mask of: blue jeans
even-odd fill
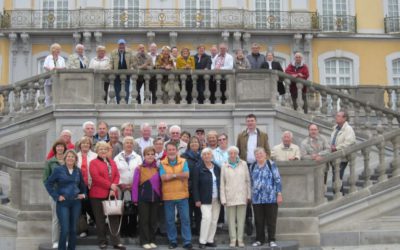
[[[119,105],[121,99],[120,95],[121,89],[121,79],[117,76],[114,82],[114,88],[116,96],[116,101]],[[129,88],[130,90],[130,76],[127,76],[127,78],[125,82],[125,91],[126,93],[125,100],[127,104],[130,96]]]
[[[58,221],[59,219],[60,227],[59,250],[63,250],[67,249],[66,247],[67,237],[68,239],[68,250],[74,250],[76,245],[76,233],[77,224],[79,217],[81,213],[81,200],[66,200],[61,202],[57,200],[57,208],[56,206]]]
[[[181,232],[184,243],[184,245],[191,243],[191,231],[189,213],[189,208],[188,199],[182,199],[180,200],[176,200],[164,201],[165,219],[166,217],[167,233],[168,239],[170,243],[177,243],[177,232],[175,222],[175,208],[177,208],[180,217],[181,225]]]

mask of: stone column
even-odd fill
[[[241,41],[242,33],[240,32],[236,32],[238,31],[234,32],[233,37],[234,37],[233,50],[235,53],[239,48],[240,50],[242,46],[241,45]]]
[[[302,45],[301,47],[302,34],[298,33],[294,35],[294,45],[293,49],[294,51],[292,52],[302,52],[302,47],[301,49]]]
[[[90,54],[92,49],[91,48],[91,39],[92,33],[87,31],[83,33],[83,44],[85,48],[85,52],[86,54]]]
[[[154,44],[155,38],[155,33],[150,31],[151,32],[147,32],[146,36],[147,34],[148,45],[152,44],[153,42]]]
[[[243,34],[243,49],[245,54],[248,54],[249,53],[251,44],[250,45],[251,34],[246,32],[246,33]]]
[[[94,35],[96,47],[100,45],[102,45],[102,32],[100,32],[96,31],[95,33],[94,31]]]
[[[312,80],[313,73],[312,56],[312,44],[313,34],[307,34],[305,35],[304,48],[304,59],[309,69],[309,76],[310,74],[309,80]]]
[[[73,35],[73,43],[74,47],[81,42],[81,33],[77,32],[74,32]]]
[[[9,78],[10,82],[13,84],[15,80],[15,75],[14,73],[16,68],[17,60],[18,45],[17,44],[18,35],[15,33],[10,33],[9,36],[10,43],[11,57],[11,63],[12,61],[11,67],[11,71],[10,69],[11,74]]]
[[[229,40],[229,37],[230,35],[228,31],[223,31],[221,34],[222,40],[223,42],[228,44]]]
[[[171,49],[172,47],[176,47],[177,45],[177,41],[178,33],[176,32],[170,32],[169,35],[170,41],[170,45]]]
[[[20,34],[20,35],[22,42],[22,51],[24,55],[25,63],[26,67],[28,67],[28,64],[30,56],[31,46],[30,42],[30,38],[29,34],[25,33]]]

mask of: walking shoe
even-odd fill
[[[263,244],[259,241],[257,241],[253,243],[252,246],[254,247],[258,247],[262,245]]]
[[[177,248],[177,243],[170,243],[168,248],[170,249],[174,249]]]
[[[154,243],[150,243],[151,248],[157,248],[157,245]]]
[[[152,248],[150,244],[144,244],[142,247],[145,249],[151,249]]]
[[[231,248],[235,248],[236,246],[236,241],[231,241],[229,245]]]
[[[193,248],[192,244],[190,243],[183,245],[183,248],[187,250],[192,250]]]
[[[86,232],[82,232],[79,236],[80,238],[84,238],[87,237],[87,233]]]
[[[201,244],[200,242],[199,247],[201,249],[205,249],[206,248],[206,244]]]
[[[238,241],[238,245],[240,248],[244,248],[245,246],[244,242],[242,241]]]
[[[212,242],[214,243],[206,243],[205,245],[208,247],[212,247],[213,248],[217,247],[216,243]]]
[[[272,241],[269,243],[270,247],[277,247],[278,245],[277,246],[276,242]]]
[[[112,246],[114,247],[114,249],[126,250],[126,248],[123,244],[120,244]]]
[[[58,242],[54,243],[53,242],[52,248],[54,249],[58,249]]]

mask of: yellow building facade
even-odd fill
[[[242,47],[248,54],[252,43],[259,43],[263,53],[272,50],[281,64],[288,65],[296,51],[302,52],[311,72],[310,80],[323,84],[370,85],[400,84],[400,0],[238,0],[234,1],[220,0],[117,0],[87,1],[77,0],[72,1],[38,0],[25,1],[13,0],[0,1],[0,8],[4,9],[1,18],[0,41],[0,85],[10,84],[41,72],[41,65],[52,43],[57,42],[61,44],[64,58],[73,52],[75,43],[83,43],[88,57],[94,57],[96,45],[105,45],[108,52],[115,48],[117,38],[125,38],[134,50],[139,43],[148,44],[155,42],[159,49],[164,45],[187,47],[194,53],[199,44],[205,44],[207,48],[222,41],[229,43],[231,53]]]

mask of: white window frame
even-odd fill
[[[390,84],[388,85],[394,85],[393,77],[394,79],[393,72],[393,61],[400,59],[400,52],[395,52],[393,53],[392,53],[387,56],[386,57],[387,78],[387,82]]]
[[[112,21],[112,25],[118,27],[127,27],[138,26],[140,21],[139,13],[140,5],[141,7],[141,2],[140,0],[123,0],[124,2],[124,10],[127,10],[129,5],[128,2],[131,1],[135,2],[137,1],[137,6],[134,6],[132,10],[129,11],[133,13],[128,13],[128,21],[123,24],[119,18],[121,17],[119,12],[117,12],[118,18],[119,19],[115,22],[116,21]],[[109,0],[110,4],[110,8],[113,9],[113,10],[117,8],[117,7],[114,6],[114,0]],[[134,16],[135,14],[135,12],[137,12],[136,19],[131,20],[132,23],[130,24],[129,16]],[[137,23],[137,25],[133,24],[136,23]],[[114,13],[112,16],[114,17]],[[119,5],[118,8],[120,8]]]
[[[342,83],[340,83],[340,78],[345,78],[343,77],[350,78],[349,80],[350,80],[348,84],[351,85],[353,81],[354,74],[353,73],[353,62],[351,59],[340,57],[342,58],[338,58],[334,57],[335,58],[328,58],[324,61],[325,67],[324,66],[325,73],[325,77],[324,82],[326,79],[327,78],[335,78],[335,83],[332,84],[332,83],[328,85],[342,85]],[[340,71],[340,61],[348,62],[349,64],[349,74],[341,74],[337,71]],[[334,67],[335,71],[335,74],[332,74],[328,75],[326,71],[327,63],[329,61],[331,61],[335,63]],[[326,82],[325,82],[326,84],[328,83]]]
[[[38,7],[39,7],[38,9],[42,11],[42,15],[46,12],[48,12],[52,11],[44,8],[44,4],[45,0],[39,0],[41,1],[37,1],[39,5]],[[57,20],[54,21],[54,26],[53,24],[52,28],[65,28],[69,26],[70,14],[67,12],[66,16],[67,18],[66,23],[67,21],[66,26],[59,27],[57,24]],[[74,9],[74,2],[76,1],[70,1],[66,0],[67,2],[67,9],[63,10],[66,11],[70,10],[73,9]],[[42,27],[44,24],[43,20],[44,16],[41,17]],[[57,0],[52,0],[53,1],[55,2],[55,7],[57,4]],[[55,13],[57,10],[57,8],[55,8],[54,11]],[[47,25],[49,25],[48,23],[47,21]],[[47,0],[50,1],[52,1],[51,0]],[[57,16],[57,13],[56,14]]]
[[[347,0],[347,4],[348,14],[346,15],[355,16],[355,0]],[[317,0],[317,10],[321,15],[325,14],[323,12],[323,6],[322,1],[324,0]]]
[[[387,0],[383,0],[384,10],[384,16],[387,17],[389,16],[389,1]],[[397,0],[399,5],[399,17],[400,15],[400,0]]]
[[[201,2],[205,0],[193,0],[196,1],[196,8],[194,9],[188,9],[186,5],[186,0],[183,0],[182,3],[183,7],[182,9],[183,11],[196,10],[198,13],[202,10],[200,2]],[[205,22],[205,27],[211,27],[215,26],[214,23],[213,17],[213,13],[209,15],[209,21]],[[188,21],[190,24],[190,20],[186,20],[185,17],[185,15],[182,15],[181,19],[183,24],[186,26]],[[215,2],[212,0],[206,0],[210,2],[209,6],[210,7],[205,9],[209,9],[213,10],[214,8],[213,3]],[[201,24],[201,22],[196,22],[196,26],[199,27],[203,27]],[[205,18],[207,18],[207,13],[206,15],[202,17]],[[189,23],[188,26],[188,27],[192,27]],[[203,13],[202,13],[203,15],[205,14]]]
[[[325,78],[326,80],[325,65],[325,61],[328,59],[335,58],[339,58],[337,59],[343,58],[351,60],[352,62],[353,67],[352,72],[353,85],[351,86],[357,86],[360,84],[359,79],[359,72],[360,65],[359,56],[351,52],[339,50],[334,50],[336,51],[332,51],[326,52],[318,56],[318,62],[319,76],[320,84],[326,85]]]

